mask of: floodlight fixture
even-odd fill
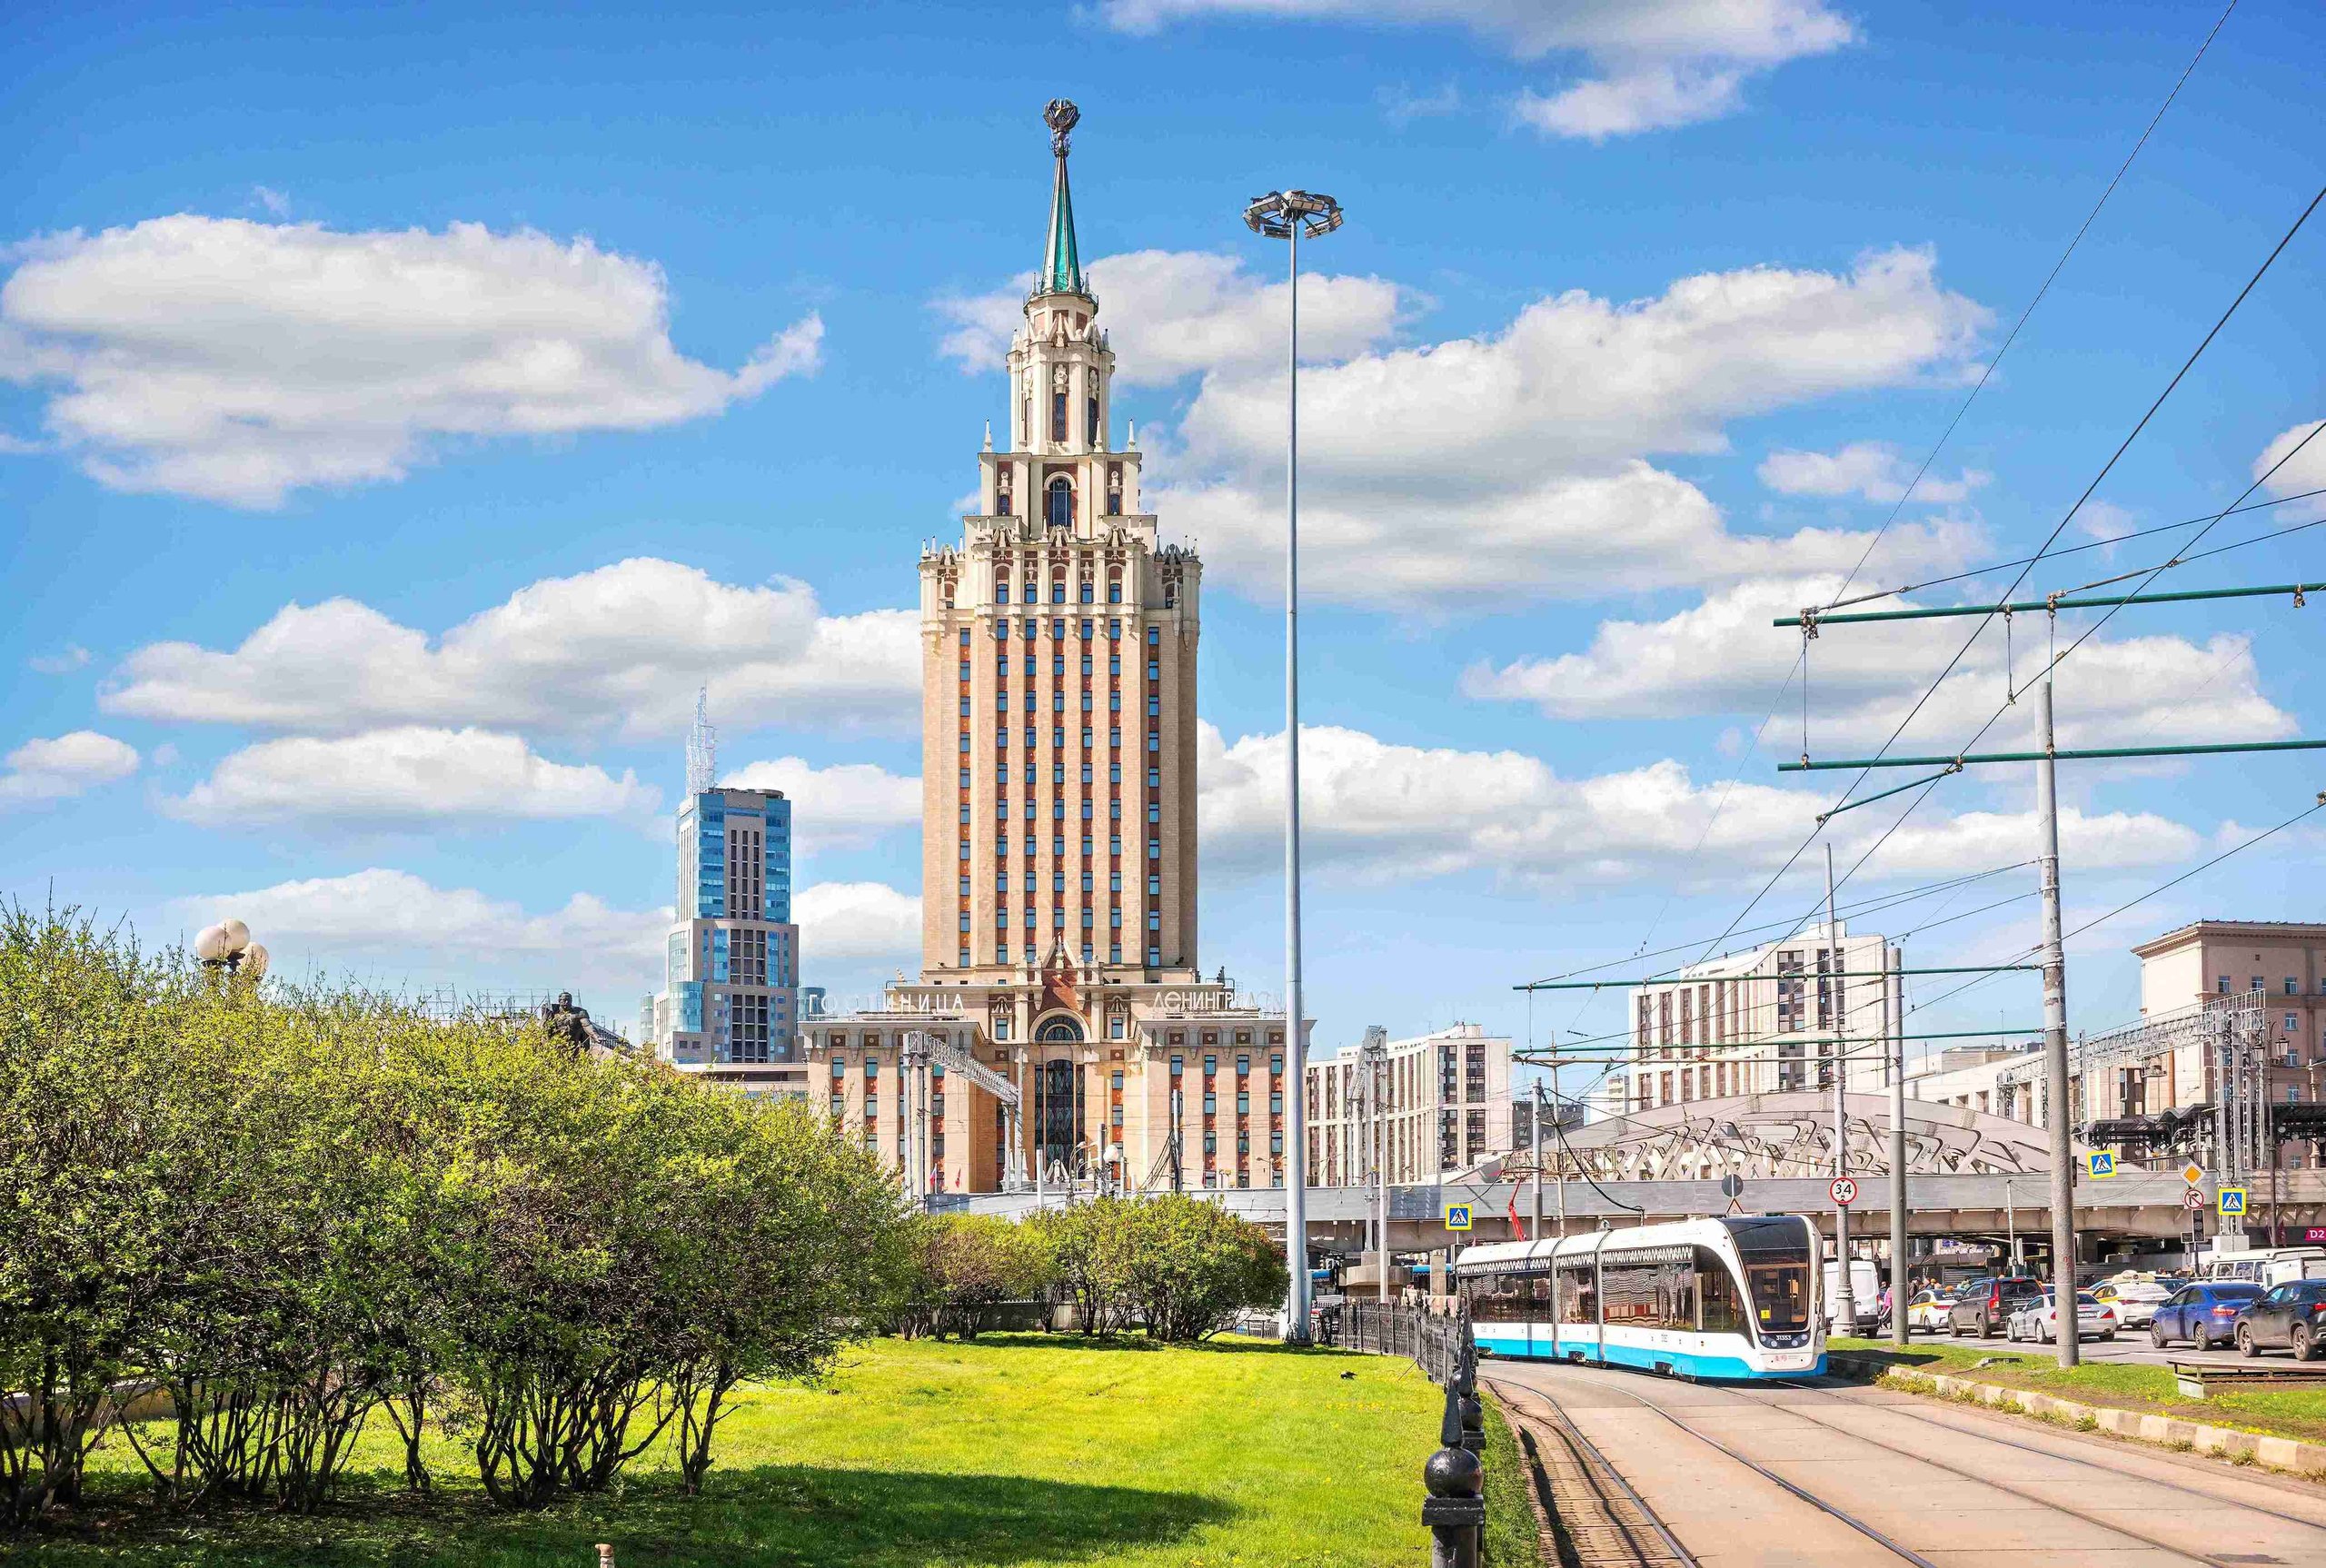
[[[1249,201],[1244,215],[1248,227],[1266,237],[1292,239],[1296,223],[1305,238],[1317,238],[1338,229],[1344,220],[1341,205],[1333,196],[1294,190],[1270,193]]]

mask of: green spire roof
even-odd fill
[[[1037,293],[1066,292],[1085,295],[1088,292],[1079,265],[1067,165],[1069,134],[1079,117],[1076,106],[1067,100],[1053,100],[1045,110],[1045,121],[1051,130],[1056,165],[1052,205]]]
[[[1065,152],[1057,155],[1053,199],[1038,292],[1068,292],[1079,293],[1087,293],[1079,263]]]

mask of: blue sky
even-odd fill
[[[1521,1034],[1615,1027],[1611,1001],[1526,1005],[1511,983],[1721,933],[1804,834],[1824,794],[1773,770],[1801,748],[1796,639],[1766,620],[1839,583],[2220,13],[2209,5],[1406,5],[1342,0],[1111,0],[1093,5],[512,11],[15,6],[0,27],[18,86],[0,105],[0,564],[15,611],[0,628],[0,891],[125,913],[157,937],[240,909],[286,963],[421,987],[569,985],[620,1019],[652,981],[682,732],[696,680],[710,678],[728,772],[782,783],[801,801],[806,976],[846,995],[913,962],[912,563],[921,540],[955,535],[983,423],[1003,412],[993,338],[1039,249],[1048,177],[1042,101],[1077,99],[1076,206],[1165,529],[1206,554],[1203,954],[1260,990],[1279,985],[1276,545],[1282,260],[1237,221],[1244,197],[1297,183],[1348,203],[1305,291],[1310,1002],[1324,1044],[1471,1017]],[[1887,589],[2023,554],[2043,540],[2318,187],[2313,93],[2326,28],[2310,5],[2245,0],[1868,563],[1859,586]],[[2200,517],[2245,490],[2271,443],[2320,419],[2321,230],[2302,231],[2060,542]],[[2061,670],[2062,724],[2092,744],[2325,736],[2312,613],[2275,600],[2126,612]],[[2100,915],[2311,803],[2319,765],[2301,755],[2065,769],[2070,923]],[[2073,948],[2073,1021],[2104,1027],[2138,1007],[2130,942],[2198,915],[2318,919],[2316,819],[2092,931]],[[1995,769],[1935,791],[1845,889],[1877,898],[2033,853],[2025,770]],[[1828,631],[1810,659],[1812,750],[1849,756],[1880,743],[1968,629]],[[1944,752],[2003,701],[2004,650],[1987,637],[1909,739]],[[2033,898],[1912,938],[1913,962],[1999,960],[2032,938]],[[2187,566],[2159,587],[2317,578],[2318,532]],[[2004,980],[1916,1015],[1933,1029],[2033,1021],[2033,986]],[[2041,566],[2029,588],[2071,588],[2171,554],[2172,532]],[[1898,930],[2033,888],[2026,868],[1880,917]],[[2326,514],[2316,499],[2225,520],[2208,544]],[[1880,805],[1836,821],[1845,868],[1894,818]],[[2253,499],[2326,486],[2321,440]],[[1745,921],[1794,918],[1815,894],[1797,873]],[[1918,604],[2002,589],[2007,571],[1917,594]]]

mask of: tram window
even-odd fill
[[[1528,1314],[1525,1278],[1515,1274],[1498,1273],[1477,1276],[1473,1280],[1470,1298],[1473,1319],[1479,1322],[1525,1322]]]
[[[1701,1331],[1709,1334],[1748,1334],[1737,1285],[1723,1258],[1710,1248],[1695,1247],[1695,1266],[1701,1309]]]
[[[1757,1325],[1763,1332],[1793,1333],[1804,1331],[1809,1325],[1808,1297],[1808,1268],[1805,1263],[1755,1264],[1749,1268],[1749,1282]]]
[[[1563,1268],[1560,1272],[1558,1296],[1561,1322],[1573,1324],[1591,1324],[1596,1322],[1596,1291],[1592,1271],[1587,1265],[1577,1267]]]
[[[1604,1320],[1610,1325],[1654,1325],[1658,1318],[1657,1298],[1658,1267],[1653,1265],[1609,1265],[1602,1269],[1602,1285],[1605,1296]]]
[[[1695,1277],[1690,1264],[1675,1262],[1658,1266],[1657,1274],[1657,1321],[1662,1327],[1692,1331],[1695,1328]]]
[[[1549,1274],[1534,1275],[1529,1282],[1532,1305],[1530,1315],[1537,1319],[1547,1320],[1553,1298],[1553,1279]]]

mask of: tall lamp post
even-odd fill
[[[253,979],[262,978],[268,970],[270,956],[266,948],[252,939],[247,925],[240,919],[231,918],[202,928],[194,940],[194,954],[207,970],[226,976],[247,975]]]
[[[1297,313],[1298,245],[1301,237],[1319,238],[1342,225],[1343,209],[1333,197],[1295,190],[1271,192],[1248,203],[1244,220],[1255,233],[1288,241],[1289,298],[1286,587],[1286,934],[1287,1100],[1285,1167],[1287,1267],[1290,1277],[1284,1339],[1290,1344],[1308,1345],[1310,1279],[1306,1237],[1306,1115],[1300,924],[1297,604]]]

